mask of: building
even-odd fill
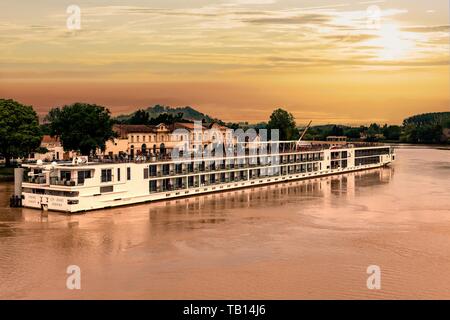
[[[30,161],[35,161],[39,160],[46,161],[56,161],[69,160],[73,156],[72,152],[65,152],[59,138],[55,137],[52,137],[48,135],[44,135],[41,142],[40,148],[48,150],[48,153],[39,153],[35,152],[30,154],[27,160]]]
[[[200,123],[182,122],[178,122],[170,125],[163,124],[155,125],[134,125],[118,124],[113,126],[113,130],[117,133],[118,137],[110,141],[106,141],[105,151],[100,153],[111,158],[118,157],[129,157],[134,158],[137,156],[159,156],[168,154],[175,149],[187,151],[200,151],[212,143],[218,143],[222,142],[229,143],[233,141],[233,133],[232,129],[215,123],[208,126]]]

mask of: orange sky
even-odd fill
[[[287,0],[151,1],[95,1],[76,1],[81,10],[81,30],[68,30],[66,26],[68,2],[44,0],[38,3],[23,1],[0,4],[0,50],[0,97],[12,98],[31,105],[42,115],[52,107],[77,101],[90,102],[105,105],[115,114],[157,104],[176,106],[190,105],[203,112],[227,121],[265,121],[275,107],[283,107],[293,113],[300,125],[312,119],[317,124],[327,123],[362,124],[373,122],[399,123],[407,116],[418,113],[449,110],[449,12],[447,0],[427,1],[392,0],[388,1],[353,1],[345,2],[321,0]]]

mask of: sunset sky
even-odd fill
[[[34,106],[37,112],[44,114],[52,107],[79,101],[96,103],[107,106],[114,115],[157,104],[176,106],[189,105],[212,116],[228,121],[265,121],[275,107],[282,107],[293,113],[300,125],[311,120],[316,124],[332,123],[365,124],[373,122],[401,123],[404,118],[413,114],[436,111],[450,111],[449,53],[449,0],[332,1],[328,0],[226,0],[80,1],[43,0],[37,1],[1,1],[0,8],[0,98],[11,98]],[[81,30],[68,30],[66,8],[73,3],[81,8]]]

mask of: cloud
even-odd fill
[[[420,26],[406,27],[402,28],[402,31],[419,33],[423,33],[442,32],[450,32],[450,25],[443,25],[439,26]]]
[[[375,35],[365,34],[350,34],[348,35],[328,35],[323,37],[323,38],[333,40],[339,42],[356,43],[378,38],[379,37]]]
[[[330,21],[331,19],[329,15],[312,13],[310,14],[305,14],[293,16],[279,17],[269,17],[253,19],[245,20],[244,22],[255,24],[320,24],[325,23]]]

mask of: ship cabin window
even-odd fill
[[[170,171],[170,167],[169,164],[164,164],[162,167],[163,175],[169,175]]]
[[[131,180],[131,168],[129,167],[127,167],[127,180]]]
[[[162,181],[162,185],[163,191],[167,191],[172,189],[172,186],[170,182],[170,179],[165,179]]]
[[[117,168],[117,181],[120,181],[121,179],[121,169],[119,168]]]
[[[63,181],[70,181],[71,179],[71,171],[61,171],[60,174],[60,179]]]
[[[103,186],[105,187],[100,187],[100,193],[109,193],[113,192],[113,186]]]
[[[226,175],[223,171],[220,176],[220,180],[221,182],[225,182],[226,180]]]
[[[375,156],[373,157],[363,158],[359,158],[355,159],[355,164],[356,166],[367,165],[377,164],[380,163],[380,158],[379,156]]]
[[[157,166],[155,165],[151,165],[149,166],[150,176],[153,177],[157,176]]]
[[[235,178],[235,172],[231,172],[230,175],[230,180],[232,180],[232,182]]]
[[[188,172],[190,173],[194,172],[194,165],[192,162],[188,164]]]
[[[181,189],[179,188],[183,188],[183,179],[181,178],[177,178],[176,181],[176,188]]]
[[[78,184],[80,185],[84,184],[85,180],[85,179],[89,179],[92,178],[90,170],[84,170],[82,171],[78,171],[77,176],[78,176],[77,181]]]
[[[112,170],[110,169],[102,169],[101,172],[101,182],[111,182],[112,180]]]
[[[200,171],[205,171],[205,163],[203,160],[200,165]]]
[[[149,170],[148,168],[144,168],[143,173],[144,179],[148,179],[149,177]]]
[[[216,182],[216,178],[215,174],[211,174],[210,177],[210,183],[213,184]]]
[[[155,180],[150,180],[149,183],[149,192],[152,193],[157,191],[157,181]]]
[[[182,164],[176,164],[175,167],[175,171],[177,174],[181,174],[182,172]]]
[[[189,176],[188,179],[188,187],[190,187],[194,186],[194,176]]]
[[[216,166],[215,161],[211,161],[213,162],[210,162],[210,170],[214,171],[215,169],[216,171]]]
[[[206,178],[205,180],[205,175],[201,175],[200,178],[200,182],[203,186],[205,184]]]

